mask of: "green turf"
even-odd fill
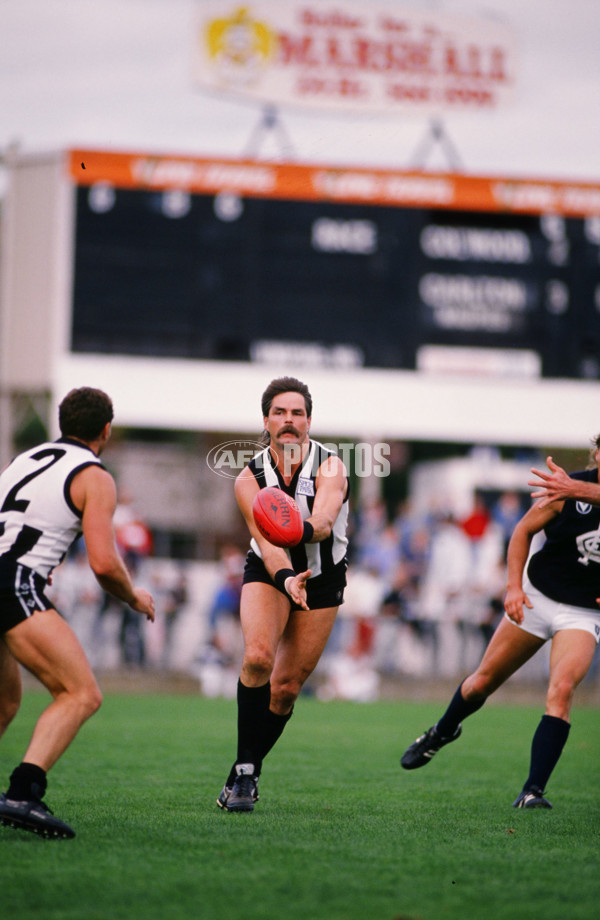
[[[2,915],[20,920],[286,920],[418,920],[592,920],[599,916],[600,711],[576,709],[571,739],[547,789],[554,810],[523,812],[510,808],[527,772],[530,739],[540,716],[539,708],[490,704],[470,719],[461,740],[424,769],[407,774],[397,763],[405,746],[437,717],[441,707],[423,703],[331,704],[302,698],[281,742],[266,762],[261,781],[261,799],[253,814],[225,814],[214,805],[233,755],[235,703],[190,696],[107,696],[101,710],[85,727],[51,774],[47,802],[77,830],[74,841],[47,841],[27,833],[0,827],[0,900]],[[36,715],[47,701],[43,694],[28,692],[20,713],[0,744],[0,787],[20,756]]]

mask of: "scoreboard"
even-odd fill
[[[72,151],[69,164],[75,190],[74,266],[71,351],[230,361],[260,361],[285,356],[317,366],[340,368],[370,367],[428,371],[448,360],[493,359],[501,355],[521,373],[535,376],[597,379],[600,375],[600,188],[580,184],[276,164]]]

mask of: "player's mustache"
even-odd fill
[[[279,435],[281,435],[285,433],[291,433],[297,436],[299,436],[299,434],[298,430],[293,427],[295,426],[288,425],[284,425],[281,430],[280,428]]]

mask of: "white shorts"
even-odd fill
[[[554,601],[543,594],[533,586],[526,576],[523,581],[523,590],[533,605],[533,610],[523,606],[524,618],[522,623],[518,624],[523,630],[544,640],[552,638],[558,631],[566,629],[578,629],[590,632],[595,638],[597,645],[600,641],[600,607],[596,610],[566,604]]]

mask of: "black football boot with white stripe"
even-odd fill
[[[454,734],[448,737],[444,737],[438,734],[436,725],[432,727],[408,747],[401,759],[401,766],[408,770],[415,769],[427,765],[435,754],[444,746],[459,738],[463,727],[459,724]]]
[[[526,809],[541,808],[551,809],[552,805],[544,795],[543,790],[536,786],[532,786],[522,790],[516,800],[512,803],[513,807]]]

